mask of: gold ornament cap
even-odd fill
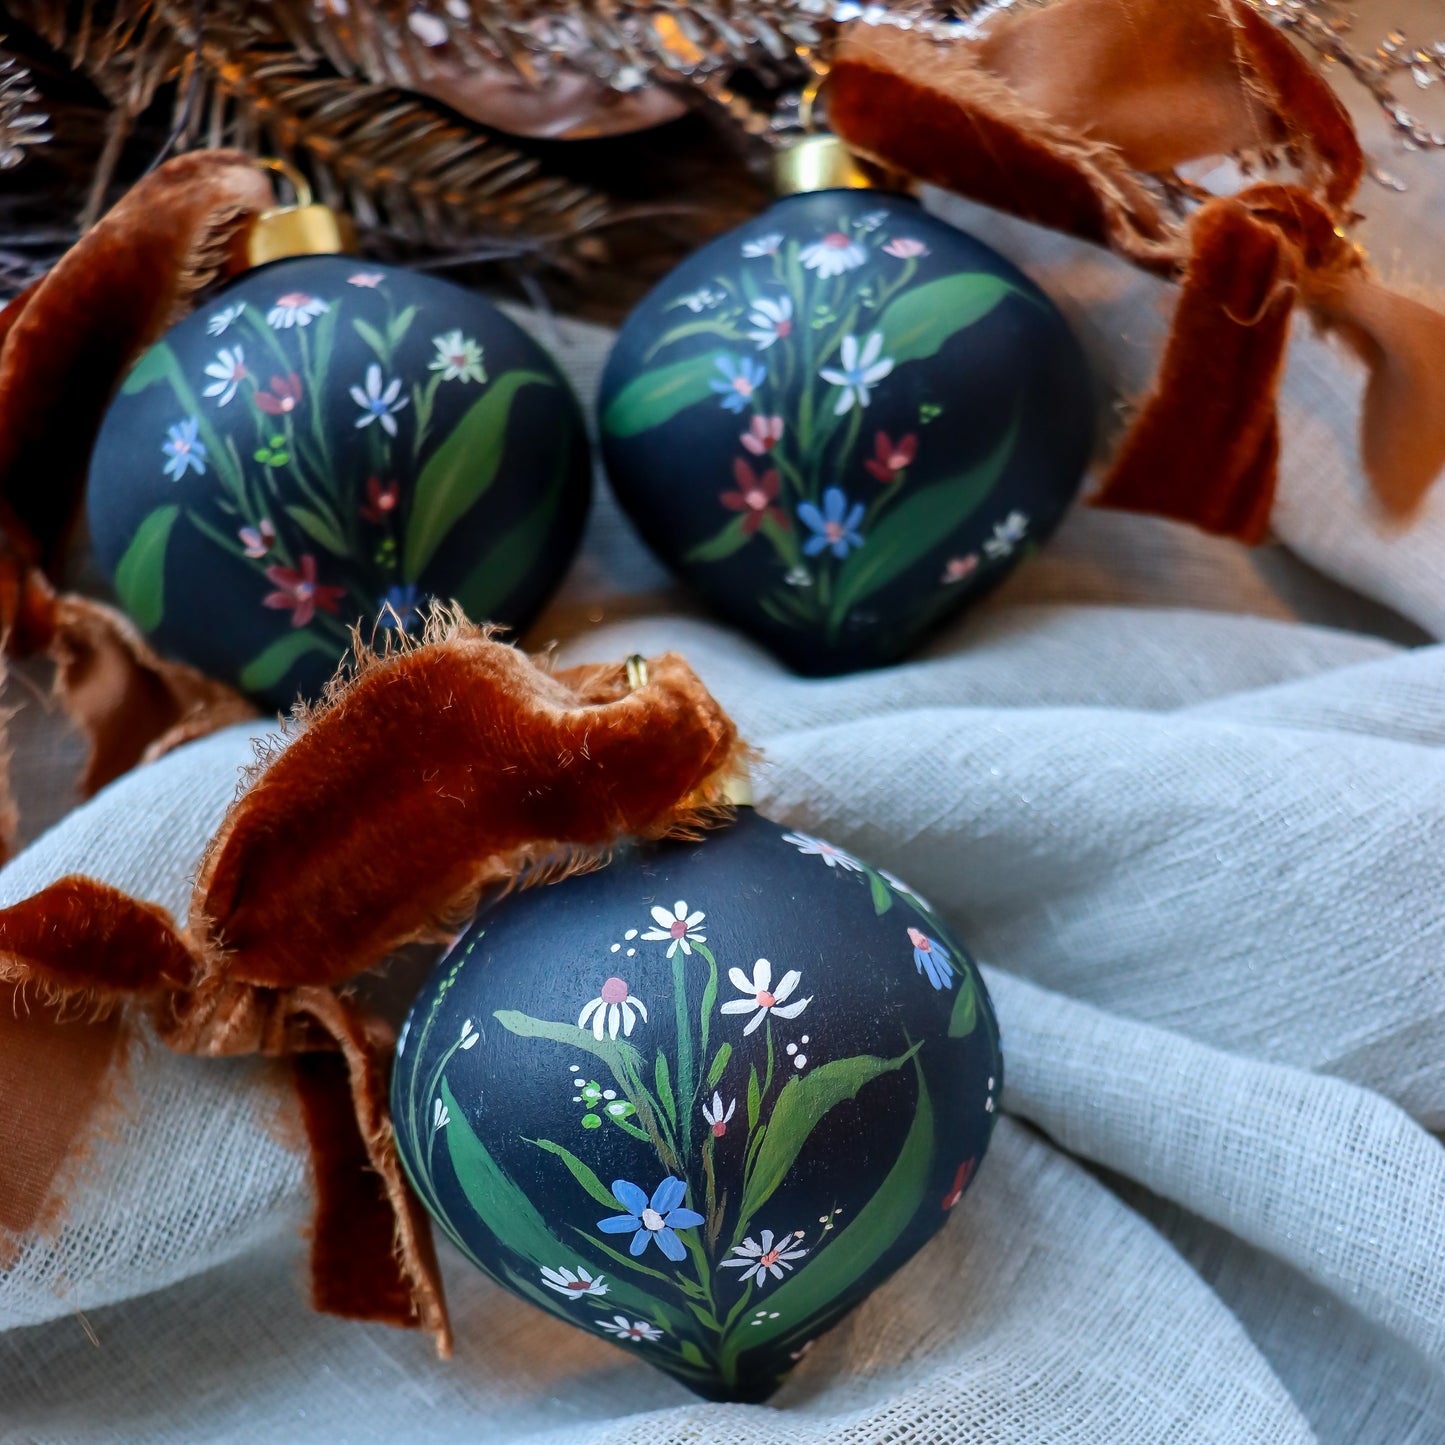
[[[247,261],[253,267],[287,257],[345,252],[353,249],[354,237],[349,219],[329,207],[314,201],[312,190],[304,175],[288,162],[273,158],[262,158],[256,163],[262,168],[284,176],[295,192],[295,203],[266,210],[257,217],[247,240]]]
[[[793,195],[837,189],[880,189],[906,193],[912,193],[914,183],[900,173],[888,171],[857,156],[835,135],[824,133],[807,134],[778,152],[774,161],[774,184],[778,195]]]

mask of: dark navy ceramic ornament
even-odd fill
[[[623,326],[603,379],[599,411],[607,471],[618,497],[653,550],[726,616],[803,673],[827,674],[891,662],[937,622],[993,587],[1053,531],[1079,488],[1092,441],[1092,388],[1080,347],[1050,299],[1003,256],[928,214],[904,193],[831,188],[790,196],[688,259],[643,301]],[[849,172],[824,168],[824,180],[849,182]],[[826,156],[832,137],[813,137]]]
[[[514,896],[480,915],[443,960],[413,1006],[399,1042],[391,1100],[400,1153],[413,1186],[447,1237],[490,1278],[561,1319],[616,1342],[711,1399],[762,1400],[776,1388],[813,1339],[863,1299],[942,1228],[978,1168],[994,1124],[1002,1070],[995,1016],[977,968],[926,903],[897,879],[814,837],[779,827],[744,808],[735,824],[700,840],[628,851],[605,869]]]
[[[160,649],[279,707],[316,694],[348,649],[352,624],[412,631],[430,598],[457,599],[470,617],[521,627],[538,611],[566,569],[579,540],[591,487],[587,443],[578,403],[551,358],[490,302],[448,282],[348,257],[312,255],[280,260],[250,271],[140,358],[105,420],[92,460],[87,503],[95,551],[128,613]]]

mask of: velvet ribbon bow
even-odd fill
[[[632,687],[624,665],[579,667],[555,674],[453,614],[434,614],[424,643],[377,655],[359,646],[360,665],[259,764],[201,860],[184,930],[160,909],[87,877],[69,876],[0,913],[0,1269],[27,1239],[62,1217],[69,1176],[113,1104],[131,1044],[153,1036],[177,1051],[206,1056],[263,1055],[287,1061],[308,1139],[317,1199],[310,1233],[313,1304],[332,1314],[428,1329],[445,1357],[451,1342],[428,1223],[401,1175],[387,1104],[393,1031],[354,997],[348,985],[410,941],[445,938],[466,922],[484,891],[597,863],[618,840],[682,833],[723,814],[722,787],[746,753],[731,722],[682,660],[670,653],[651,661],[643,685]]]
[[[207,151],[176,157],[142,180],[46,274],[0,310],[0,632],[10,658],[46,654],[54,664],[55,695],[91,743],[80,791],[86,797],[139,762],[215,728],[256,714],[252,706],[230,689],[191,668],[159,658],[122,614],[88,598],[56,592],[56,586],[79,518],[91,449],[113,392],[132,362],[190,309],[197,291],[245,267],[243,240],[248,226],[273,200],[268,179],[251,158],[236,151]],[[11,827],[0,828],[0,861],[8,854]]]
[[[1382,286],[1346,235],[1364,162],[1349,116],[1323,77],[1247,0],[1056,0],[996,14],[974,40],[942,46],[917,33],[856,25],[842,43],[829,77],[829,121],[850,145],[886,165],[1029,220],[1099,243],[1182,287],[1160,371],[1110,462],[1094,504],[1161,514],[1253,543],[1266,537],[1276,487],[1279,444],[1277,397],[1293,310],[1301,303],[1318,327],[1339,334],[1368,367],[1360,440],[1365,473],[1378,503],[1394,518],[1408,519],[1445,463],[1445,314]],[[1290,163],[1297,177],[1214,196],[1184,182],[1177,169],[1193,161],[1234,156],[1245,170]]]

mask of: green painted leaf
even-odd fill
[[[888,911],[892,906],[893,900],[891,891],[881,877],[870,869],[868,875],[873,904],[875,908],[875,915],[880,916]]]
[[[977,995],[972,970],[966,963],[960,961],[958,991],[951,1014],[947,1034],[955,1039],[965,1037],[973,1032],[977,1021]]]
[[[761,1105],[761,1087],[755,1064],[751,1069],[747,1093],[747,1104],[748,1126],[750,1134],[756,1127]]]
[[[553,480],[527,514],[498,538],[469,573],[454,595],[469,617],[480,622],[495,617],[502,604],[533,571],[538,557],[548,545],[552,535],[552,525],[571,463],[571,448],[563,447],[559,455]]]
[[[179,363],[171,347],[164,342],[160,342],[145,352],[126,377],[121,389],[124,395],[133,395],[160,381],[173,382],[181,377]]]
[[[312,539],[336,555],[346,557],[350,555],[350,549],[345,541],[339,534],[333,522],[314,510],[294,505],[287,505],[284,510]]]
[[[717,360],[725,351],[709,351],[642,374],[625,385],[610,402],[602,416],[602,429],[612,436],[628,437],[650,430],[665,423],[682,410],[712,395],[709,382],[722,375],[717,369]]]
[[[689,562],[706,562],[722,560],[736,553],[750,541],[753,534],[743,530],[744,516],[737,516],[712,537],[691,549],[684,558]]]
[[[392,319],[388,327],[388,339],[392,348],[396,347],[405,336],[415,318],[418,309],[416,305],[408,305]]]
[[[326,643],[308,630],[297,630],[284,635],[266,648],[241,670],[238,681],[242,690],[248,692],[266,691],[276,686],[299,659],[311,652],[325,653],[335,658],[336,648]]]
[[[611,1190],[607,1188],[587,1165],[564,1147],[549,1140],[534,1139],[529,1141],[539,1148],[559,1157],[577,1182],[596,1200],[613,1212],[617,1212],[618,1204]]]
[[[376,329],[364,320],[357,318],[352,323],[355,330],[360,337],[374,352],[381,363],[386,364],[389,360],[389,352],[386,341]]]
[[[743,1228],[781,1184],[813,1129],[831,1109],[844,1100],[853,1099],[863,1086],[885,1073],[895,1071],[912,1059],[922,1044],[917,1044],[893,1060],[867,1054],[833,1061],[791,1078],[781,1091],[768,1119],[767,1135],[746,1181],[740,1213]]]
[[[505,448],[509,415],[517,391],[530,384],[554,386],[553,379],[539,372],[518,370],[503,373],[471,407],[433,453],[419,475],[406,534],[404,552],[404,574],[407,581],[415,582],[455,523],[485,494],[495,480]]]
[[[570,1254],[548,1229],[542,1217],[523,1192],[498,1165],[475,1134],[444,1078],[440,1085],[440,1096],[450,1118],[443,1131],[453,1170],[471,1208],[498,1240],[539,1267],[545,1265],[556,1268],[559,1260],[565,1261]]]
[[[716,1087],[731,1056],[733,1046],[728,1042],[724,1042],[720,1047],[709,1069],[706,1080],[706,1087],[711,1089]]]
[[[117,566],[114,581],[123,608],[143,631],[150,631],[160,624],[164,614],[164,564],[168,539],[180,511],[179,505],[169,504],[156,509],[142,521]]]
[[[691,1340],[684,1339],[680,1344],[682,1356],[688,1363],[700,1368],[706,1367],[706,1361],[698,1345]]]
[[[1009,295],[1027,295],[1004,278],[987,273],[963,273],[947,276],[907,290],[886,307],[878,323],[885,336],[885,353],[897,364],[932,357],[952,335],[978,322]]]
[[[910,1226],[925,1195],[935,1150],[933,1109],[921,1071],[915,1061],[918,1095],[913,1121],[896,1160],[880,1188],[851,1221],[817,1244],[809,1260],[768,1295],[769,1315],[753,1326],[746,1317],[734,1324],[724,1342],[724,1367],[752,1347],[763,1345],[814,1320],[882,1259]]]
[[[830,625],[836,629],[846,617],[851,608],[914,566],[959,526],[990,496],[1011,456],[1017,436],[1018,420],[1016,416],[995,450],[977,466],[967,472],[904,496],[869,530],[862,547],[855,550],[841,569],[830,615]]]
[[[502,1026],[520,1037],[542,1038],[586,1051],[606,1063],[616,1077],[629,1064],[634,1074],[640,1071],[642,1059],[637,1049],[624,1042],[607,1039],[597,1040],[588,1029],[579,1028],[575,1023],[561,1023],[539,1020],[513,1010],[497,1010],[493,1015]]]
[[[669,1067],[665,1054],[659,1053],[656,1058],[655,1069],[655,1080],[658,1097],[673,1128],[677,1126],[677,1108],[670,1079]]]

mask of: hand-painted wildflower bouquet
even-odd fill
[[[931,1238],[970,1181],[991,1133],[1002,1074],[996,1023],[976,968],[926,904],[901,881],[810,835],[786,831],[746,810],[734,825],[697,842],[631,852],[605,869],[514,898],[477,918],[417,1000],[399,1046],[391,1106],[405,1167],[428,1210],[457,1248],[500,1283],[562,1318],[625,1344],[707,1396],[761,1399],[772,1391],[810,1343]]]

